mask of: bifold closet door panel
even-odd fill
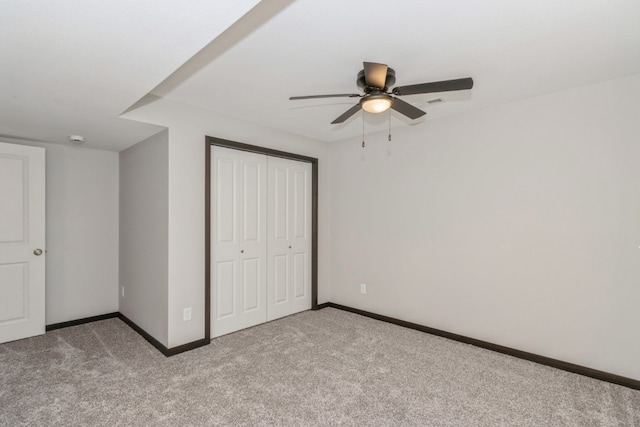
[[[215,337],[265,322],[267,318],[266,296],[267,258],[267,156],[214,146],[211,151],[211,230],[211,336]]]
[[[267,307],[267,319],[272,320],[311,308],[311,190],[311,164],[303,162],[273,157],[268,157],[268,211],[267,216],[268,224]]]

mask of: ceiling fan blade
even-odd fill
[[[384,64],[372,63],[368,62],[364,62],[364,67],[365,81],[367,86],[372,87],[384,89],[387,76],[387,70],[388,66]]]
[[[289,98],[289,100],[314,99],[319,98],[324,98],[345,97],[359,97],[362,95],[356,94],[328,94],[326,95],[321,95],[299,96],[294,96]]]
[[[473,79],[469,77],[470,78],[466,78],[434,82],[426,83],[395,87],[392,91],[394,95],[402,96],[407,95],[427,93],[451,91],[471,89],[473,86]]]
[[[361,109],[361,107],[360,102],[352,107],[340,116],[330,123],[333,124],[337,124],[342,123],[352,116]]]
[[[394,98],[392,103],[391,108],[408,117],[412,119],[416,119],[426,114],[426,112],[417,108],[410,104],[398,98]]]

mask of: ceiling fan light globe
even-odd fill
[[[392,103],[392,98],[387,95],[374,95],[368,97],[361,100],[361,105],[364,110],[370,113],[380,113],[386,111],[391,107]]]

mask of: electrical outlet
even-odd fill
[[[367,292],[366,288],[366,284],[360,284],[360,293],[362,294],[366,294]]]
[[[123,299],[125,295],[125,289],[123,285],[121,288],[121,295]]]
[[[192,308],[190,307],[186,307],[188,308],[184,308],[183,313],[183,321],[190,321],[192,318]]]

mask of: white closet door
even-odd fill
[[[265,322],[267,314],[265,293],[266,289],[267,187],[267,156],[214,146],[212,150],[211,199],[212,228],[211,251],[211,324],[212,337],[215,337]]]
[[[45,152],[43,148],[0,143],[0,343],[38,335],[45,333]]]
[[[268,157],[268,256],[267,305],[268,321],[312,308],[311,307],[311,163]]]

